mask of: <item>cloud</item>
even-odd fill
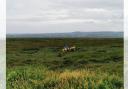
[[[108,0],[26,0],[13,0],[9,1],[9,0],[7,2],[7,32],[17,32],[21,33],[24,31],[20,29],[29,29],[30,32],[35,32],[36,28],[39,28],[36,26],[40,26],[40,30],[42,28],[41,32],[44,32],[43,28],[48,28],[46,29],[50,32],[56,31],[60,31],[59,28],[57,30],[57,26],[59,27],[58,25],[62,26],[61,28],[66,28],[62,30],[70,30],[75,31],[74,29],[78,27],[81,28],[78,30],[83,31],[85,30],[83,29],[88,29],[89,32],[93,26],[93,28],[99,28],[94,30],[102,31],[100,30],[106,31],[108,27],[110,31],[111,30],[116,30],[116,29],[121,31],[123,30],[122,26],[123,14],[123,1],[121,0],[112,0],[114,1]],[[50,27],[52,27],[52,31],[51,29]],[[119,24],[120,22],[120,26]],[[113,28],[112,26],[113,24]]]

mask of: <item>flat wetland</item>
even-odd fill
[[[123,89],[123,38],[7,38],[6,46],[7,50],[7,89]],[[73,46],[73,45],[77,46],[75,51],[66,52],[62,52],[62,50],[65,44],[69,46]]]

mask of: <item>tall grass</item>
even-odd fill
[[[47,68],[43,67],[38,67],[29,66],[25,67],[21,67],[13,69],[8,69],[7,78],[7,89],[123,89],[123,78],[116,74],[111,74],[111,75],[107,73],[99,71],[91,71],[87,69],[73,70],[66,69],[62,71],[56,71],[48,70]]]

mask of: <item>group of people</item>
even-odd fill
[[[69,52],[77,50],[76,49],[76,47],[74,46],[70,46],[70,47],[67,45],[66,44],[62,50],[62,52]]]

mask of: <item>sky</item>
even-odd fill
[[[71,32],[77,31],[86,32],[105,31],[123,31],[123,0],[7,0],[7,33],[20,33],[52,33]]]

